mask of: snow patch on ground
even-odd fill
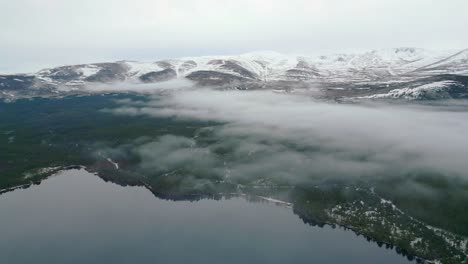
[[[26,179],[28,179],[33,177],[39,175],[49,174],[54,172],[62,168],[59,166],[55,166],[57,167],[49,167],[41,168],[35,171],[31,172],[29,172],[25,173],[23,178]]]
[[[115,169],[117,169],[118,171],[119,167],[119,164],[115,162],[110,158],[107,158],[106,160],[113,165],[114,165]]]
[[[164,70],[155,63],[144,62],[140,62],[126,61],[125,64],[130,67],[129,72],[131,76],[140,76],[147,73],[155,71],[155,72],[159,71]]]
[[[359,98],[374,99],[407,99],[411,100],[424,98],[424,96],[432,98],[445,98],[450,96],[444,92],[451,86],[461,85],[460,83],[453,81],[441,81],[439,82],[435,82],[411,88],[394,89],[385,94],[378,94],[362,97]]]
[[[99,72],[100,68],[95,65],[87,65],[81,68],[80,67],[80,72],[81,72],[83,77],[86,78],[95,74]]]

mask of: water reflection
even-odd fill
[[[361,237],[356,237],[353,232],[327,226],[320,228],[307,226],[286,206],[277,206],[264,200],[250,203],[245,197],[222,197],[218,200],[202,199],[197,202],[185,201],[170,201],[157,198],[144,187],[124,187],[103,181],[91,173],[76,169],[62,172],[38,185],[5,193],[0,196],[0,209],[2,213],[0,220],[0,263],[192,263],[407,263],[406,259],[399,256],[392,250],[386,250],[373,243],[369,243]]]

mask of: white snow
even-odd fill
[[[186,61],[194,61],[198,64],[196,67],[184,73],[187,74],[194,71],[200,71],[204,70],[209,71],[217,71],[234,75],[239,76],[238,73],[220,67],[220,65],[214,64],[210,64],[210,61],[218,60],[225,61],[231,60],[236,62],[237,64],[256,75],[259,79],[265,81],[279,79],[283,75],[286,70],[294,68],[298,62],[297,57],[286,55],[271,51],[262,51],[258,52],[252,52],[239,55],[191,57],[185,57],[178,60],[179,61],[178,66],[179,66]]]
[[[138,77],[149,72],[163,70],[168,67],[174,69],[181,78],[195,71],[215,71],[240,76],[240,74],[225,66],[225,61],[231,61],[252,73],[258,81],[269,81],[284,80],[292,74],[288,70],[297,69],[319,75],[318,79],[334,82],[345,82],[366,83],[378,79],[380,83],[391,83],[409,79],[420,76],[449,73],[468,74],[468,50],[456,51],[432,51],[415,48],[397,48],[393,49],[372,50],[363,52],[326,54],[317,56],[304,56],[283,54],[270,51],[254,52],[236,55],[189,57],[151,62],[142,62],[128,61],[120,62],[128,67],[127,77],[129,81],[138,81]],[[95,64],[81,65],[77,69],[83,76],[65,85],[83,85],[84,79],[97,73],[102,68]],[[433,89],[425,86],[417,88],[408,88],[392,91],[388,94],[376,95],[376,98],[392,98],[400,96],[412,97],[417,95],[419,91]],[[58,85],[65,84],[59,80],[55,82],[51,76],[53,69],[45,69],[34,75],[43,82]],[[191,61],[196,63],[185,63]]]
[[[422,238],[419,237],[415,239],[410,242],[410,245],[413,247],[418,243],[422,241]]]
[[[119,164],[113,161],[112,159],[108,158],[107,157],[107,161],[113,165],[114,165],[114,166],[118,171],[119,167]]]
[[[85,78],[93,75],[99,72],[100,68],[95,65],[87,65],[81,68],[80,69],[81,72],[83,77]]]
[[[55,166],[57,167],[48,167],[42,168],[32,172],[28,172],[24,174],[23,178],[26,179],[32,178],[33,177],[37,175],[46,174],[59,170],[62,167],[58,166]]]
[[[137,75],[138,76],[154,71],[159,71],[164,70],[163,68],[159,67],[156,63],[150,62],[139,62],[129,61],[125,61],[125,64],[130,68],[129,72],[131,76]]]
[[[432,63],[424,65],[422,68],[434,68],[442,66],[449,64],[456,66],[461,66],[466,68],[468,64],[468,48],[457,52],[451,52],[454,54],[444,54],[447,56],[440,56],[438,60]]]
[[[381,204],[387,204],[391,206],[394,211],[398,211],[399,213],[404,214],[403,211],[402,211],[397,207],[396,207],[392,201],[384,199],[385,198],[380,198],[381,200]]]
[[[411,88],[394,89],[385,94],[377,94],[360,98],[381,99],[394,98],[413,99],[417,99],[424,95],[430,95],[435,97],[439,93],[443,92],[446,88],[452,85],[459,85],[459,83],[454,81],[438,81],[440,82],[435,82]],[[439,95],[442,96],[444,95]]]

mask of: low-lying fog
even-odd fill
[[[224,91],[205,89],[182,89],[163,95],[149,95],[150,101],[122,100],[118,108],[104,110],[119,115],[144,115],[158,117],[174,117],[178,119],[220,122],[220,125],[202,129],[201,133],[210,133],[215,143],[200,144],[197,139],[169,135],[138,143],[119,152],[129,151],[142,159],[141,168],[156,171],[167,171],[174,169],[188,167],[201,173],[213,173],[234,179],[267,175],[292,184],[322,178],[352,179],[358,177],[387,177],[415,172],[429,172],[449,176],[467,176],[468,166],[468,104],[464,101],[432,104],[386,104],[382,103],[362,104],[341,104],[318,101],[302,95],[280,94],[269,91]],[[215,153],[218,148],[230,149],[230,158],[221,157]]]

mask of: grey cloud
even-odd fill
[[[465,14],[468,4],[465,0],[438,1],[416,0],[411,1],[397,0],[374,1],[368,0],[311,0],[251,0],[225,1],[203,0],[196,1],[178,0],[138,0],[134,1],[120,0],[83,1],[61,0],[16,0],[0,2],[0,56],[2,60],[1,71],[34,71],[42,67],[125,59],[148,60],[185,56],[233,54],[257,50],[271,50],[306,54],[330,50],[385,48],[412,46],[433,49],[458,49],[468,47],[468,37],[463,33],[468,22]]]

